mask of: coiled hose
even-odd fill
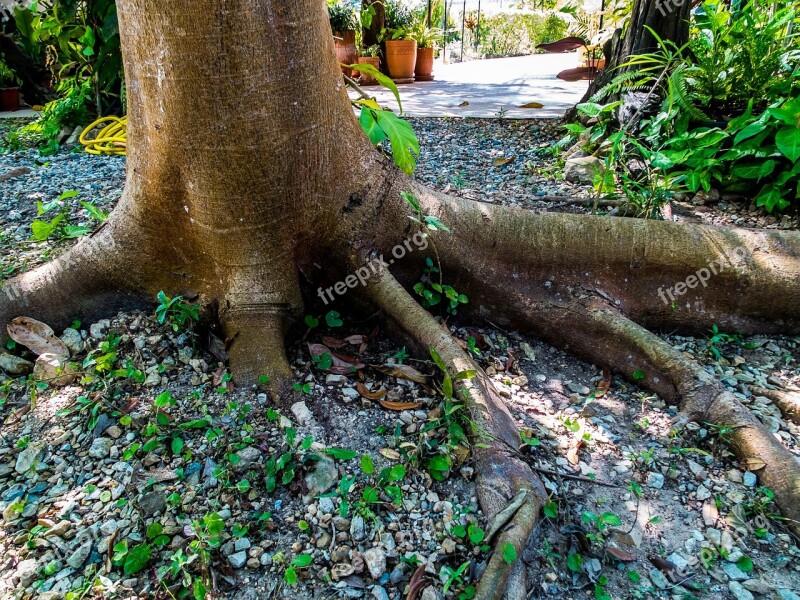
[[[106,116],[96,120],[84,129],[79,137],[79,142],[84,146],[87,153],[98,155],[126,155],[126,133],[127,117]],[[99,128],[94,138],[88,139],[88,135]]]

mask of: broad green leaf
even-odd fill
[[[356,457],[358,453],[352,450],[340,448],[331,447],[326,449],[325,452],[334,458],[338,460],[349,460]]]
[[[376,145],[387,139],[387,135],[378,124],[374,111],[362,105],[359,121],[362,128],[369,138],[372,143]]]
[[[123,570],[126,575],[131,575],[137,573],[142,570],[150,559],[151,553],[151,547],[147,544],[140,544],[130,549],[127,554],[124,561]]]
[[[511,543],[506,543],[502,548],[502,557],[504,561],[508,564],[514,563],[517,559],[517,551]]]
[[[396,165],[407,174],[412,174],[416,163],[416,158],[419,154],[420,149],[418,140],[410,124],[389,111],[372,111],[380,127],[388,137],[391,144],[393,158]]]
[[[781,153],[792,162],[794,162],[800,159],[800,127],[784,127],[780,129],[776,135],[775,140],[777,146]]]

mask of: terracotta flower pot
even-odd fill
[[[344,32],[334,32],[336,53],[338,62],[347,65],[356,63],[357,59],[357,51],[355,43],[355,31],[346,31]],[[351,76],[353,70],[341,67],[342,72],[346,75]]]
[[[378,69],[380,68],[380,57],[374,56],[376,57],[358,57],[358,64],[369,64]],[[359,73],[360,81],[361,85],[375,85],[378,83],[375,78],[365,73]]]
[[[429,81],[433,79],[432,73],[434,62],[434,49],[431,47],[427,48],[418,48],[415,69],[415,79],[418,81]]]
[[[0,111],[17,111],[20,107],[20,102],[19,87],[11,87],[9,88],[0,88]]]
[[[398,80],[413,80],[417,54],[417,45],[415,40],[388,40],[386,43],[386,59],[389,72],[391,77]]]

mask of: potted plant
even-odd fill
[[[11,69],[2,61],[0,61],[0,111],[15,111],[20,108],[19,81]]]
[[[443,31],[439,28],[434,28],[428,27],[423,17],[415,20],[410,31],[411,38],[415,40],[417,44],[417,56],[415,66],[415,79],[418,81],[432,81],[433,77],[432,73],[435,53],[435,44],[443,39]]]
[[[337,58],[340,64],[350,65],[357,61],[356,38],[356,31],[359,27],[359,15],[355,9],[343,0],[334,0],[328,2],[327,6],[331,28],[334,36]],[[351,75],[351,70],[342,66],[342,71],[347,75]]]
[[[417,42],[410,35],[410,29],[412,22],[412,18],[410,10],[395,0],[385,2],[385,26],[381,33],[381,37],[386,47],[385,56],[390,76],[397,82],[404,83],[413,82],[417,51]]]
[[[371,64],[377,71],[380,67],[380,59],[379,55],[380,49],[379,45],[375,44],[361,49],[358,59],[358,64]],[[378,83],[376,79],[367,73],[360,73],[360,83],[363,85],[374,85]]]

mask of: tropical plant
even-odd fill
[[[14,73],[6,63],[0,60],[0,88],[5,87],[14,87],[18,84],[18,80]]]
[[[335,32],[356,31],[359,27],[360,19],[358,11],[354,9],[352,5],[344,0],[334,0],[327,3],[329,19],[332,31]]]
[[[443,39],[443,30],[436,27],[429,27],[423,18],[416,17],[413,22],[410,28],[409,37],[417,42],[418,48],[432,48]]]
[[[380,35],[381,40],[389,40],[408,39],[413,21],[413,17],[412,13],[408,7],[397,0],[387,0],[385,3],[385,10],[384,27]]]

